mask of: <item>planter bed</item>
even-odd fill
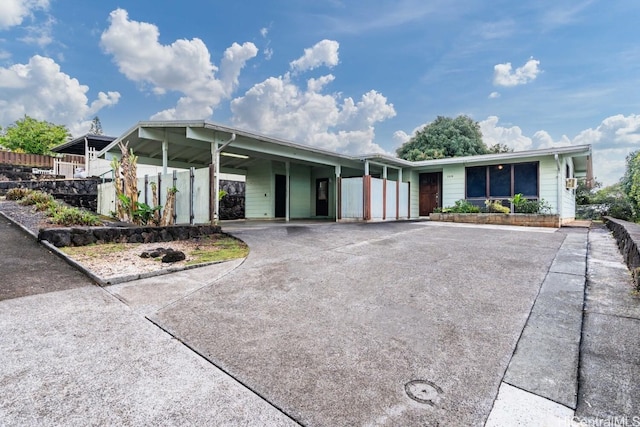
[[[140,226],[128,227],[79,227],[49,228],[41,229],[38,234],[38,240],[46,240],[56,247],[75,246],[84,246],[92,244],[115,243],[143,243],[166,242],[181,240],[186,240],[203,236],[222,233],[220,226],[206,225],[173,225],[164,227],[144,227]]]
[[[509,225],[539,227],[545,227],[560,228],[560,220],[558,215],[544,214],[513,214],[491,213],[432,213],[429,218],[434,221],[451,222],[463,223],[484,224]]]

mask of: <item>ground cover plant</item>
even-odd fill
[[[40,191],[22,188],[15,188],[7,191],[6,195],[6,199],[16,201],[20,204],[26,206],[33,206],[36,211],[44,211],[50,222],[57,225],[68,226],[78,225],[81,226],[95,226],[103,224],[98,216],[84,210],[74,207],[70,207],[58,202],[50,195],[44,192]]]

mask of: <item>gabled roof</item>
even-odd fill
[[[95,148],[96,150],[101,151],[111,143],[116,137],[102,135],[86,134],[52,148],[51,151],[59,153],[82,155],[85,155],[85,137],[89,147]]]
[[[573,156],[577,172],[590,173],[591,167],[591,145],[556,147],[534,150],[439,159],[412,162],[385,154],[373,154],[354,156],[339,153],[218,124],[204,120],[190,121],[141,121],[114,140],[98,153],[98,158],[109,152],[121,153],[118,145],[121,141],[128,142],[129,146],[138,157],[140,163],[161,165],[163,156],[162,141],[166,139],[169,145],[167,157],[169,167],[185,168],[190,166],[205,167],[211,163],[211,143],[216,141],[220,143],[228,141],[233,133],[237,137],[224,151],[227,155],[238,156],[221,158],[221,167],[244,169],[256,158],[279,160],[290,159],[298,163],[350,166],[360,168],[365,161],[397,168],[418,168],[435,167],[453,164],[469,164],[485,162],[504,162],[551,155]]]

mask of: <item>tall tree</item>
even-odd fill
[[[640,150],[630,153],[626,158],[626,168],[625,173],[621,181],[622,190],[627,196],[633,207],[634,211],[637,216],[640,211]]]
[[[95,116],[92,121],[91,123],[91,127],[89,133],[89,134],[94,135],[103,135],[102,125],[98,116]]]
[[[13,151],[35,154],[46,154],[50,153],[50,149],[55,146],[66,142],[71,135],[64,125],[57,125],[44,121],[40,121],[25,115],[23,119],[18,120],[1,131],[0,136],[0,145],[1,145]]]
[[[412,161],[486,154],[490,152],[487,146],[483,142],[479,124],[467,116],[462,115],[453,119],[448,117],[438,116],[436,120],[427,125],[397,150],[398,157]]]

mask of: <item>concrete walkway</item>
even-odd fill
[[[410,223],[368,224],[235,224],[225,228],[250,243],[249,259],[100,288],[32,241],[0,216],[0,253],[13,263],[11,287],[0,283],[0,329],[0,424],[13,425],[133,425],[476,425],[571,425],[574,414],[585,425],[610,417],[627,417],[630,426],[639,409],[638,299],[630,294],[628,275],[610,235],[604,230],[561,230]],[[580,328],[585,268],[589,273],[584,328]],[[19,269],[35,259],[45,259],[46,268]],[[48,268],[65,279],[54,282]]]
[[[265,425],[286,426],[295,424],[284,414],[155,326],[135,311],[70,267],[0,216],[0,250],[3,272],[11,271],[11,276],[3,276],[0,287],[3,299],[0,306],[0,425],[47,425],[83,426],[90,425]],[[169,303],[178,290],[174,289],[165,295]],[[186,293],[192,282],[177,285]],[[208,270],[209,277],[214,278],[219,272]],[[209,282],[201,276],[200,286]],[[170,284],[173,279],[164,276]]]

